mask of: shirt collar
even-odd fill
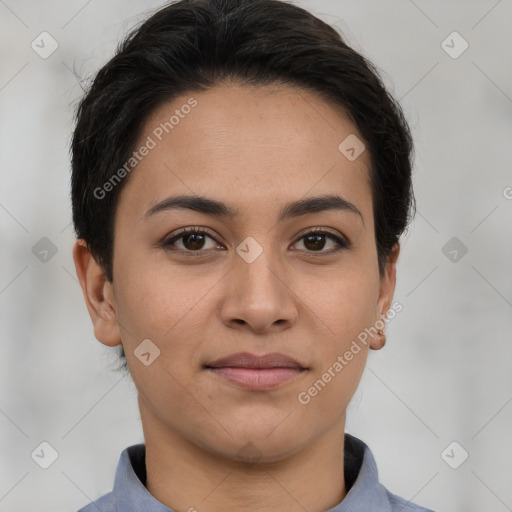
[[[364,442],[349,434],[345,434],[344,455],[344,470],[346,486],[349,490],[344,499],[337,505],[325,512],[354,512],[362,510],[379,510],[379,512],[392,512],[386,490],[378,481],[378,472],[374,458],[369,448]],[[145,444],[137,444],[126,448],[121,454],[116,472],[113,493],[113,500],[118,510],[125,512],[173,512],[172,510],[160,502],[149,493],[146,488]]]
[[[369,448],[364,442],[349,434],[345,434],[344,455],[344,473],[346,486],[348,491],[344,499],[337,505],[325,512],[348,512],[367,511],[392,512],[391,504],[388,499],[388,494],[384,486],[379,483],[378,476],[378,472],[375,460]]]

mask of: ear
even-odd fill
[[[73,257],[77,274],[83,293],[87,308],[91,317],[94,327],[94,336],[102,343],[109,346],[115,346],[121,344],[121,337],[116,312],[116,303],[112,283],[108,282],[104,273],[93,257],[83,239],[78,239],[73,246]]]
[[[375,318],[375,322],[384,318],[390,308],[396,284],[396,265],[400,250],[400,247],[397,243],[393,248],[386,262],[383,274],[380,280],[380,290],[377,305],[377,318]],[[369,347],[374,350],[380,350],[385,344],[386,339],[385,334],[373,336]]]

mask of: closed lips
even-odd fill
[[[207,368],[223,368],[231,367],[236,368],[259,369],[288,368],[303,370],[307,369],[297,361],[283,354],[277,353],[271,353],[260,356],[244,352],[236,353],[216,360],[204,366]]]

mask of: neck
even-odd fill
[[[320,512],[330,509],[343,500],[346,494],[343,460],[344,452],[344,416],[322,436],[294,455],[272,462],[242,462],[219,455],[200,447],[162,424],[143,401],[139,399],[146,446],[146,469],[147,475],[146,488],[157,500],[175,511],[192,512],[305,512]]]

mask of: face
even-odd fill
[[[302,451],[337,426],[343,431],[345,410],[361,378],[369,348],[380,348],[375,338],[355,351],[353,342],[388,310],[394,287],[394,262],[388,265],[383,276],[379,275],[374,230],[368,150],[355,159],[348,159],[338,147],[351,134],[363,139],[339,109],[304,91],[285,87],[250,88],[226,84],[201,93],[186,94],[159,107],[147,120],[135,149],[152,146],[134,169],[120,195],[115,220],[113,283],[103,282],[102,303],[89,307],[98,339],[108,345],[123,344],[131,374],[138,390],[142,417],[160,435],[169,434],[217,455],[236,459],[252,441],[263,460],[275,461]],[[179,196],[201,196],[216,203],[195,203],[194,209],[173,206],[165,200]],[[245,356],[215,366],[215,361],[238,353],[272,356],[258,363]],[[162,129],[177,109],[172,128]],[[310,201],[328,196],[339,199]]]

